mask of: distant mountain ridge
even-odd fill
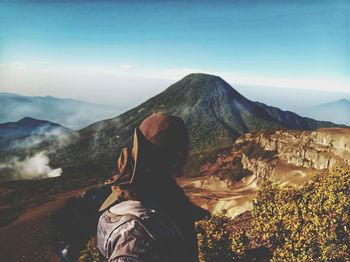
[[[49,131],[53,129],[60,129],[63,131],[69,131],[69,129],[62,126],[56,123],[50,122],[51,121],[40,120],[28,117],[25,117],[20,120],[15,122],[0,123],[0,137],[16,137],[27,136],[40,131],[44,132],[44,130]]]
[[[0,153],[5,155],[11,152],[24,149],[36,145],[47,139],[56,137],[58,139],[62,137],[62,135],[67,135],[74,132],[73,131],[56,123],[50,122],[51,121],[40,120],[28,117],[25,117],[20,120],[15,122],[9,122],[0,124]]]
[[[51,96],[46,96],[42,97],[38,96],[25,96],[8,93],[0,93],[0,102],[1,106],[0,117],[0,123],[15,121],[27,117],[55,122],[72,129],[79,129],[85,127],[90,124],[100,120],[112,117],[121,113],[122,109],[118,107],[99,105],[73,99],[67,98],[59,98]]]
[[[167,88],[166,90],[134,108],[114,118],[97,122],[79,131],[79,137],[66,147],[51,156],[57,166],[93,163],[110,166],[114,164],[117,153],[123,146],[130,145],[134,128],[146,117],[155,112],[165,112],[179,116],[185,121],[190,134],[192,152],[206,150],[230,145],[240,135],[249,132],[254,132],[274,128],[284,128],[310,130],[322,127],[332,127],[337,126],[330,122],[318,121],[300,116],[292,112],[286,112],[274,107],[270,107],[261,103],[253,102],[245,98],[220,77],[204,74],[191,74]]]
[[[303,110],[304,114],[310,117],[317,119],[326,119],[335,123],[339,124],[350,125],[350,100],[346,99],[340,99],[333,102],[326,103],[311,107],[306,108]]]
[[[49,165],[50,160],[47,155],[49,150],[54,150],[62,144],[66,142],[66,138],[70,137],[75,133],[74,131],[55,123],[48,121],[26,117],[18,121],[0,124],[0,182],[15,180],[23,180],[40,179],[60,176],[62,172],[62,169],[52,169]],[[45,143],[44,149],[37,149],[42,147]]]

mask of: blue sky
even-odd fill
[[[123,94],[123,100],[136,96],[136,103],[157,92],[190,72],[202,72],[218,74],[234,85],[307,89],[316,89],[350,93],[350,2],[346,0],[308,1],[144,1],[2,1],[0,3],[0,76],[2,80],[1,91],[38,95],[53,95],[80,98],[91,101],[111,103],[118,95]]]

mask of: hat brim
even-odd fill
[[[124,187],[128,187],[133,185],[138,182],[141,174],[145,169],[143,164],[146,160],[148,154],[152,154],[155,149],[153,144],[148,141],[143,135],[139,128],[135,128],[132,152],[132,157],[134,160],[133,171],[125,171],[125,174],[121,174],[115,179],[111,180],[107,184]],[[119,196],[119,192],[113,191],[107,198],[102,205],[98,211],[103,211],[110,207],[118,201]],[[128,175],[129,177],[127,179],[122,175]]]
[[[119,194],[117,192],[113,191],[111,191],[113,192],[109,195],[101,206],[99,210],[101,212],[107,209],[113,205],[115,203],[116,203],[119,197]]]

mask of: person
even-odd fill
[[[143,262],[154,261],[171,262],[175,261],[188,262],[198,261],[198,247],[195,229],[195,221],[202,219],[209,215],[209,212],[193,204],[186,196],[181,187],[177,185],[175,178],[182,175],[184,165],[188,156],[189,144],[189,137],[185,124],[181,118],[163,113],[157,113],[146,118],[135,130],[132,150],[125,148],[121,151],[118,161],[119,172],[107,182],[112,188],[112,193],[101,206],[100,211],[104,211],[100,217],[97,230],[97,241],[99,250],[109,261],[126,262]]]

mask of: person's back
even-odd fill
[[[160,261],[164,262],[179,261],[193,261],[193,255],[189,252],[192,248],[185,244],[188,241],[175,224],[170,217],[155,209],[145,207],[140,201],[129,200],[120,203],[112,207],[101,216],[98,229],[98,246],[103,255],[110,261]]]
[[[192,204],[185,195],[183,191],[176,183],[173,177],[175,173],[180,173],[186,158],[188,146],[188,138],[187,131],[182,120],[176,117],[164,114],[156,114],[144,120],[139,128],[135,129],[133,150],[130,152],[127,148],[122,151],[118,161],[120,174],[114,177],[110,182],[112,186],[113,192],[100,209],[104,211],[99,220],[97,235],[98,247],[103,255],[110,261],[121,261],[146,262],[150,261],[175,262],[183,261],[187,262],[198,261],[198,251],[196,234],[194,224],[196,220],[204,218],[208,212]]]

